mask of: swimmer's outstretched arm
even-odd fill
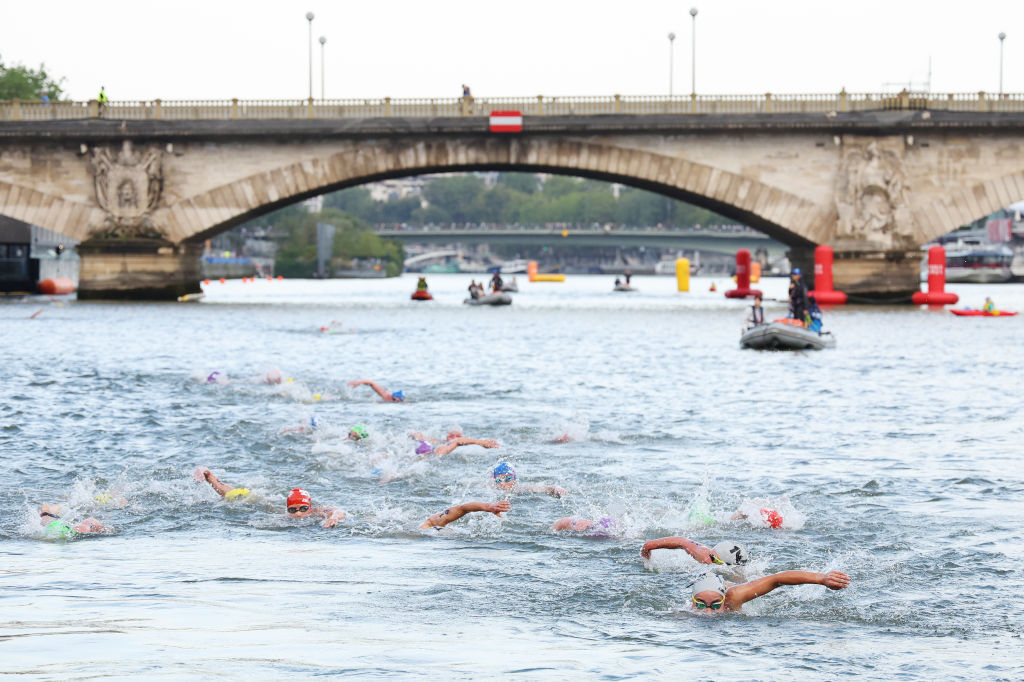
[[[491,449],[501,447],[497,441],[490,439],[478,439],[463,437],[458,437],[434,449],[433,454],[438,456],[442,456],[450,453],[458,447],[465,445],[479,445],[485,448]]]
[[[784,571],[732,587],[727,590],[725,596],[725,607],[730,610],[739,610],[743,604],[784,585],[821,584],[832,590],[844,589],[850,585],[850,577],[841,571],[831,571],[827,573],[821,573],[802,571]]]
[[[470,502],[453,506],[437,514],[430,516],[421,524],[420,528],[443,527],[471,512],[490,512],[502,518],[502,513],[511,510],[511,504],[508,500],[495,503],[481,502]]]
[[[339,521],[343,521],[348,514],[343,510],[328,506],[314,508],[312,515],[326,518],[321,525],[326,528],[334,527]]]
[[[649,541],[644,544],[641,550],[641,556],[646,559],[650,559],[651,551],[655,549],[683,549],[700,563],[711,564],[711,549],[699,543],[684,537],[666,537]]]
[[[201,482],[204,481],[209,482],[213,489],[223,497],[234,488],[225,484],[214,474],[206,467],[200,466],[195,469],[193,475],[196,480]]]
[[[560,498],[568,494],[566,490],[558,486],[538,484],[525,484],[521,483],[517,485],[517,489],[522,492],[542,494],[546,494]]]
[[[379,395],[383,399],[388,401],[392,400],[392,394],[378,384],[371,380],[362,380],[357,380],[348,382],[347,386],[356,387],[363,385],[367,385]]]

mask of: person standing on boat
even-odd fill
[[[499,272],[495,272],[492,277],[490,281],[490,285],[493,293],[501,293],[503,285],[504,284]]]
[[[425,277],[420,276],[417,283],[416,290],[425,292],[428,290],[428,286]]]
[[[468,291],[472,299],[479,299],[479,291],[478,286],[475,280],[471,280],[471,283],[468,288]]]
[[[628,287],[630,285],[631,275],[631,271],[627,268],[624,273],[625,281],[625,283]]]
[[[759,295],[755,295],[753,304],[750,313],[747,318],[748,329],[765,323],[764,318],[764,313],[762,305],[762,297]]]
[[[802,279],[802,272],[800,268],[794,268],[791,274],[790,295],[790,312],[792,318],[804,322],[807,315],[808,307],[808,296],[806,286]]]

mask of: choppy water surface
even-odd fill
[[[917,678],[1023,676],[1024,580],[1021,358],[1024,318],[974,319],[909,308],[839,308],[825,318],[839,339],[835,351],[795,353],[740,351],[737,344],[744,304],[707,292],[708,280],[696,279],[691,294],[675,294],[672,278],[635,278],[639,294],[611,293],[611,278],[572,277],[564,284],[527,284],[506,309],[461,306],[467,276],[430,276],[435,302],[410,302],[415,277],[384,281],[214,283],[200,304],[4,303],[0,307],[5,372],[0,373],[0,506],[0,672],[55,678],[170,676],[272,677],[340,673],[448,678],[517,673],[526,678],[560,675],[778,678],[809,674]],[[648,567],[637,554],[643,540],[666,535],[744,542],[755,556],[747,578],[788,569],[845,570],[854,582],[842,593],[815,586],[781,588],[732,615],[705,618],[687,610],[688,584],[699,568],[680,552],[657,552]],[[514,463],[521,481],[561,485],[568,497],[515,494],[507,518],[474,513],[440,532],[416,530],[426,516],[459,501],[505,499],[489,484],[489,471],[500,458]],[[61,501],[75,520],[91,515],[114,526],[114,535],[67,542],[42,539],[35,505]],[[498,451],[466,446],[443,459],[417,459],[409,430],[442,435],[452,426],[502,443]],[[296,485],[350,513],[334,530],[283,515],[283,497]],[[558,535],[548,529],[553,520],[567,515],[616,518],[620,533],[604,539]],[[950,286],[975,307],[989,294],[1004,308],[1024,309],[1024,286]],[[206,465],[228,482],[254,491],[248,502],[228,503],[190,477],[195,466]],[[784,529],[728,519],[737,507],[756,508],[765,500],[785,511]],[[345,381],[369,377],[408,396],[406,404],[386,404]],[[372,437],[356,445],[341,440],[355,423],[366,423]],[[255,380],[273,366],[293,380],[277,387]],[[323,424],[316,433],[282,432],[315,416]],[[128,501],[123,508],[94,500],[103,492]],[[783,294],[784,280],[762,282],[769,296]],[[226,385],[205,382],[212,370],[228,377]],[[690,513],[707,503],[712,521]],[[321,332],[337,320],[343,333]]]

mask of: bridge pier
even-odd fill
[[[847,292],[851,303],[887,304],[910,303],[912,294],[920,289],[920,266],[922,255],[920,249],[906,250],[855,250],[835,251],[833,267],[834,289]],[[794,248],[788,254],[793,267],[799,267],[805,273],[809,288],[813,288],[814,254],[812,248]]]
[[[136,238],[116,239],[91,239],[78,244],[77,249],[80,259],[80,269],[78,295],[79,300],[176,300],[180,295],[200,292],[200,259],[203,244],[186,242],[174,244],[165,240]]]

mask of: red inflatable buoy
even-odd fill
[[[912,294],[912,300],[914,304],[942,305],[958,303],[959,298],[957,294],[944,291],[946,259],[945,250],[940,244],[930,247],[928,254],[928,277],[927,282],[928,292],[917,291]]]
[[[48,278],[39,282],[39,292],[46,295],[64,295],[73,293],[75,290],[75,285],[72,280],[65,278]]]
[[[738,249],[736,255],[736,278],[737,288],[735,289],[726,291],[724,295],[728,298],[744,298],[750,296],[762,296],[762,291],[750,288],[750,273],[751,255],[748,249]]]

